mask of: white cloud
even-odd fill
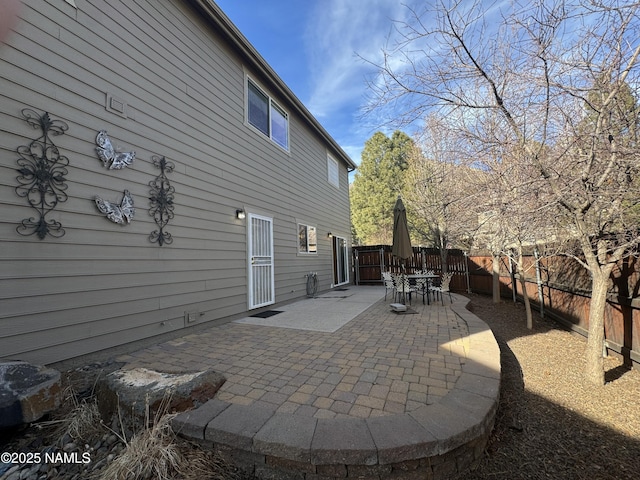
[[[367,88],[366,80],[374,82],[382,80],[374,66],[366,62],[362,58],[379,65],[383,63],[383,49],[392,50],[397,47],[400,38],[396,28],[402,28],[404,22],[412,23],[412,13],[407,4],[415,8],[423,22],[436,22],[436,15],[426,11],[434,9],[434,2],[421,0],[325,0],[316,0],[311,12],[307,14],[304,45],[306,64],[298,67],[306,71],[305,105],[322,124],[356,163],[360,163],[360,155],[366,141],[377,130],[381,130],[386,134],[391,134],[391,126],[387,123],[394,114],[394,107],[401,113],[406,106],[401,99],[397,105],[390,104],[388,109],[373,112],[364,119],[358,117],[371,92]],[[487,10],[481,18],[490,26],[498,23],[500,11],[511,6],[511,0],[480,0],[487,5]],[[439,45],[430,40],[412,42],[411,50],[403,49],[405,55],[417,55],[418,60],[429,52],[438,53]],[[404,55],[394,55],[388,59],[393,70],[400,71],[408,67]],[[420,120],[404,129],[410,134],[420,127]],[[461,5],[460,14],[464,15],[465,11]],[[464,2],[464,8],[471,8]]]
[[[407,9],[395,0],[369,0],[365,2],[350,0],[323,0],[316,3],[308,26],[305,45],[310,64],[311,78],[310,95],[306,102],[311,112],[321,120],[348,105],[358,106],[362,103],[366,88],[364,77],[374,69],[357,56],[379,62],[381,56],[381,51],[392,28],[392,21],[404,18]]]

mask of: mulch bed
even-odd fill
[[[640,475],[640,370],[629,370],[619,358],[605,358],[606,384],[598,388],[584,380],[584,351],[587,340],[564,330],[552,320],[543,319],[534,311],[534,329],[527,330],[524,306],[505,300],[499,305],[493,304],[490,297],[469,294],[471,302],[468,308],[490,326],[501,348],[502,370],[501,397],[494,430],[484,459],[475,471],[463,477],[468,480],[491,479],[638,479]]]

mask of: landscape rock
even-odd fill
[[[62,395],[61,376],[57,370],[20,361],[0,362],[0,428],[8,428],[35,421],[59,407]]]
[[[123,411],[142,419],[147,415],[152,419],[158,410],[162,407],[164,413],[172,413],[185,411],[199,406],[212,399],[225,381],[225,377],[219,373],[212,371],[204,371],[173,373],[163,372],[142,368],[120,369],[109,374],[100,381],[98,388],[98,395],[99,407],[103,418],[107,418],[119,408]]]

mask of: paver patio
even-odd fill
[[[342,476],[361,476],[365,465],[369,476],[384,476],[399,469],[407,469],[406,461],[415,461],[411,468],[416,476],[461,470],[476,457],[491,428],[497,404],[500,371],[498,346],[486,325],[465,309],[466,299],[456,295],[454,305],[435,303],[423,305],[421,299],[412,303],[410,313],[400,314],[391,312],[380,287],[351,287],[341,297],[327,298],[327,308],[316,308],[310,315],[323,315],[339,302],[356,299],[359,292],[369,294],[376,288],[380,293],[371,300],[376,302],[336,331],[328,332],[231,322],[120,357],[126,368],[142,367],[166,372],[213,370],[222,373],[227,380],[214,399],[194,411],[180,415],[173,424],[187,436],[209,443],[246,469],[261,477],[288,470],[301,475]],[[306,299],[299,302],[320,302],[324,299]],[[300,323],[314,325],[308,317]]]

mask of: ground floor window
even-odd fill
[[[305,254],[317,254],[317,234],[316,227],[303,224],[298,224],[298,253]]]

